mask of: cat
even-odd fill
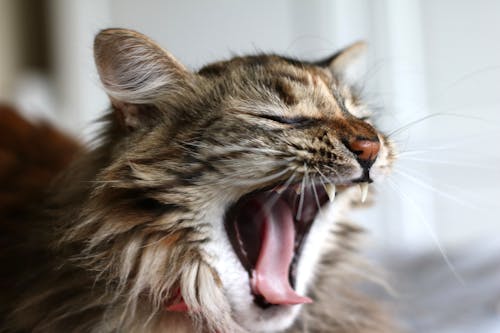
[[[367,46],[360,41],[319,62],[308,62],[271,54],[242,56],[208,65],[193,73],[148,37],[128,29],[105,29],[96,36],[94,44],[95,64],[112,107],[103,119],[103,130],[90,150],[68,139],[66,149],[58,149],[51,138],[33,139],[32,145],[43,146],[44,154],[66,158],[31,190],[37,195],[20,194],[16,214],[1,213],[1,253],[0,332],[300,332],[369,333],[398,331],[383,307],[357,290],[356,259],[355,249],[361,229],[345,221],[344,213],[366,199],[371,181],[381,181],[390,171],[396,155],[393,143],[371,123],[370,110],[362,101],[353,79]],[[22,167],[36,167],[37,160],[28,159]],[[22,176],[9,179],[14,185]]]

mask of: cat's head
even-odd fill
[[[101,80],[113,106],[107,161],[96,178],[98,186],[94,188],[84,225],[79,230],[85,230],[89,253],[94,255],[96,270],[110,270],[108,279],[117,279],[117,291],[125,294],[131,305],[135,299],[148,299],[158,316],[187,307],[191,316],[216,330],[236,330],[237,325],[249,330],[274,332],[291,325],[304,303],[315,302],[306,296],[321,256],[330,245],[328,239],[337,203],[353,200],[347,195],[359,188],[365,193],[369,183],[380,178],[390,170],[393,158],[392,144],[370,123],[370,110],[362,101],[352,81],[365,48],[364,43],[357,43],[320,62],[304,62],[274,55],[239,57],[209,65],[196,72],[189,71],[171,55],[145,36],[129,30],[109,29],[96,36],[95,57]],[[97,221],[100,227],[89,228]]]

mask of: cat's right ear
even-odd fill
[[[94,43],[94,58],[101,81],[110,99],[119,121],[126,128],[132,130],[151,120],[156,109],[161,109],[161,105],[174,101],[175,97],[184,95],[189,88],[193,75],[169,53],[147,37],[135,31],[124,29],[107,29],[100,32],[96,37]]]
[[[359,41],[348,46],[329,57],[315,63],[316,65],[327,68],[337,77],[346,84],[353,86],[359,85],[366,74],[368,64],[367,63],[367,44],[363,41]]]

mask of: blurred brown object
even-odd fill
[[[26,214],[26,210],[34,203],[42,201],[49,184],[71,161],[80,149],[80,145],[72,138],[46,123],[35,124],[28,121],[21,116],[11,107],[0,105],[0,219],[17,219]]]

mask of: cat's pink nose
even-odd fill
[[[357,156],[359,160],[369,162],[373,162],[376,158],[379,152],[380,148],[380,144],[378,140],[374,141],[375,140],[357,139],[352,141],[348,144],[348,148]]]

